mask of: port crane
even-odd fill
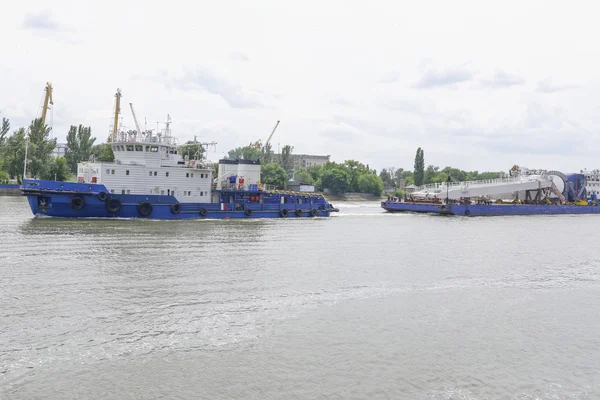
[[[41,118],[42,126],[44,125],[46,120],[47,112],[50,108],[49,105],[53,105],[53,100],[52,96],[53,88],[51,84],[52,83],[47,82],[46,84],[45,91],[45,95],[44,102],[42,110],[42,114]]]
[[[130,101],[129,105],[133,116],[134,121],[137,131],[138,135],[140,135],[141,136],[143,132],[141,131],[139,123],[133,107],[133,105]]]
[[[111,131],[108,139],[107,142],[113,142],[117,140],[117,136],[119,123],[120,105],[120,100],[122,96],[121,91],[118,87],[115,96],[116,100],[115,104],[114,115],[114,120],[112,128],[112,131]]]
[[[272,138],[280,122],[278,119],[270,135],[265,143],[265,144],[263,147],[259,138],[258,142],[257,140],[254,145],[256,149],[265,148],[269,145],[270,141]]]

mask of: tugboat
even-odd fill
[[[213,167],[211,162],[205,159],[190,160],[180,152],[180,148],[172,136],[167,121],[167,127],[162,133],[154,135],[151,131],[139,131],[119,132],[114,127],[111,145],[116,160],[112,163],[90,161],[78,163],[77,182],[66,182],[30,179],[24,179],[20,194],[27,196],[33,215],[75,218],[115,218],[180,219],[275,218],[328,217],[333,212],[339,212],[321,194],[275,190],[260,182],[260,162],[256,160],[236,160],[220,159],[219,164],[219,176],[213,180]],[[115,117],[115,127],[117,122],[120,92],[118,90]],[[203,143],[198,146],[210,145],[216,143]]]

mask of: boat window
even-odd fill
[[[154,176],[157,176],[157,171],[154,171]]]
[[[186,173],[186,177],[189,177],[189,173]]]
[[[139,152],[143,151],[143,146],[141,145],[135,145],[135,151],[141,151]]]
[[[228,201],[228,203],[233,203],[233,196],[229,196]]]
[[[111,190],[111,194],[114,194],[114,190]]]
[[[200,196],[203,196],[204,194],[204,192],[202,191],[200,191]]]
[[[123,189],[121,194],[125,194],[125,190]]]
[[[161,190],[161,195],[164,195],[165,194],[164,190]]]
[[[188,196],[191,196],[191,191],[188,191]]]
[[[110,174],[110,169],[106,169],[106,174]]]
[[[130,194],[130,190],[127,190],[127,194]]]
[[[145,147],[145,151],[147,152],[151,151],[149,150],[150,146],[147,145]]]
[[[193,173],[191,173],[191,177],[193,178]]]
[[[158,152],[158,146],[150,146],[150,152]]]
[[[113,175],[115,174],[115,170],[113,168],[111,171],[112,176]]]
[[[128,170],[126,170],[126,175],[129,175],[130,171]]]
[[[166,172],[166,177],[170,176],[169,175],[169,172]]]
[[[134,151],[134,146],[132,145],[127,145],[126,148],[127,151]]]

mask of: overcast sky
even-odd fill
[[[214,161],[231,149],[260,139],[264,142],[278,119],[282,121],[272,141],[274,145],[292,144],[295,153],[329,154],[335,162],[353,158],[378,169],[390,166],[412,168],[417,146],[425,148],[425,163],[471,170],[508,170],[513,164],[572,172],[585,168],[600,168],[600,100],[597,95],[600,79],[598,5],[593,2],[539,1],[289,1],[277,0],[235,1],[29,1],[3,3],[0,30],[2,57],[0,64],[0,116],[9,118],[14,126],[23,125],[41,113],[40,103],[47,80],[54,85],[53,134],[63,142],[70,124],[89,125],[100,143],[107,139],[116,88],[122,89],[124,124],[135,129],[128,104],[132,102],[139,118],[153,128],[171,114],[173,132],[182,142],[194,138],[218,142],[217,150],[209,155]]]

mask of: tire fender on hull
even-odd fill
[[[113,214],[114,214],[120,211],[121,207],[121,202],[120,200],[115,198],[111,198],[106,201],[105,206],[107,211]]]
[[[281,209],[280,212],[280,216],[284,218],[288,216],[289,215],[289,211],[286,209]]]
[[[98,193],[97,197],[100,201],[104,202],[105,201],[109,198],[108,194],[105,192],[102,191]]]
[[[71,207],[75,210],[81,210],[85,205],[85,200],[81,197],[73,197],[70,201],[70,203]]]
[[[137,207],[138,212],[141,216],[146,217],[148,217],[152,212],[153,208],[151,203],[149,202],[141,202]]]

